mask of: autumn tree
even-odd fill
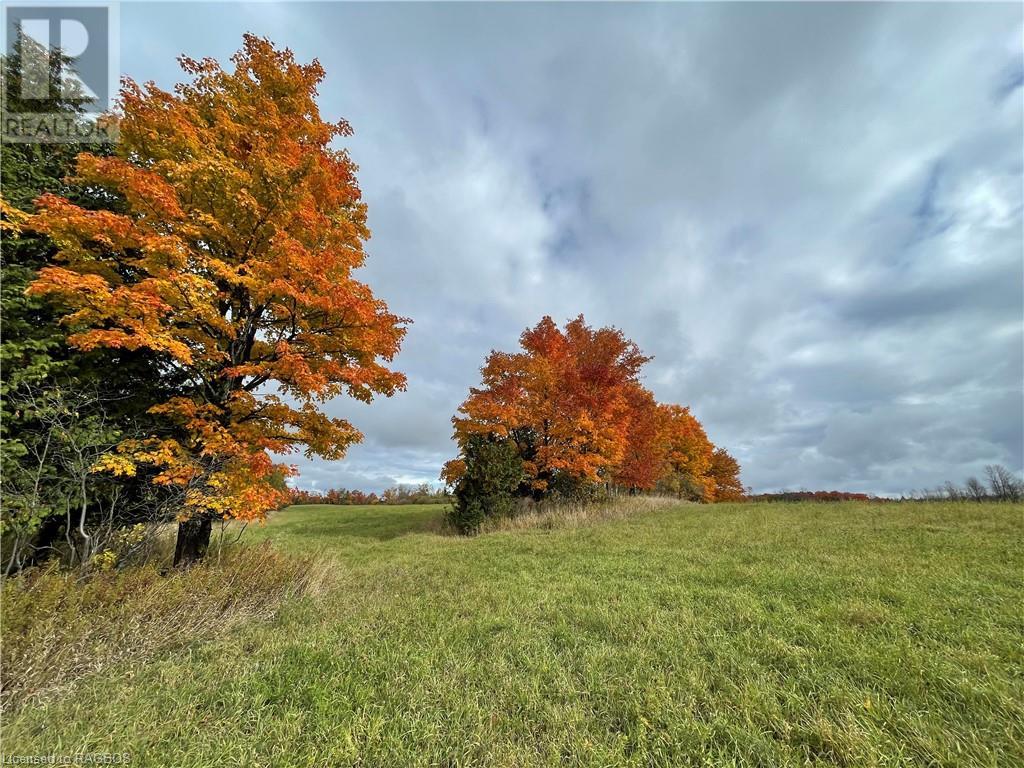
[[[659,487],[663,492],[688,500],[709,502],[715,500],[715,485],[710,473],[714,448],[703,427],[687,407],[673,404],[659,405],[664,423],[666,449],[665,471],[660,480]]]
[[[668,470],[669,426],[665,410],[659,406],[650,392],[639,386],[632,386],[627,391],[626,397],[629,409],[629,422],[622,457],[615,469],[613,478],[615,483],[628,488],[631,492],[652,490]]]
[[[126,80],[121,93],[120,141],[112,158],[85,153],[78,157],[76,183],[103,190],[121,203],[118,210],[91,210],[57,194],[44,194],[27,226],[48,236],[57,246],[56,263],[43,268],[29,292],[66,306],[67,343],[77,349],[144,350],[156,356],[167,379],[178,383],[172,395],[148,410],[162,425],[147,436],[122,443],[118,456],[96,467],[115,475],[132,475],[144,467],[155,468],[154,483],[182,489],[176,563],[203,557],[214,518],[259,519],[286,497],[274,480],[284,468],[271,455],[297,451],[337,460],[361,435],[349,421],[328,417],[318,405],[342,393],[364,401],[405,388],[405,377],[387,367],[399,350],[407,320],[395,315],[352,273],[365,262],[366,212],[350,157],[331,143],[352,133],[347,123],[323,121],[314,98],[325,73],[317,61],[304,65],[266,40],[248,34],[230,72],[213,60],[179,59],[191,79],[171,92]]]
[[[686,406],[659,403],[639,381],[641,369],[650,359],[616,328],[591,329],[580,316],[560,329],[549,316],[520,336],[520,350],[513,353],[491,351],[482,370],[482,385],[472,389],[453,420],[460,455],[445,465],[441,477],[453,488],[470,521],[468,529],[478,525],[482,515],[496,514],[466,480],[480,446],[515,448],[521,461],[523,482],[518,493],[539,499],[567,493],[575,498],[592,498],[594,488],[613,486],[628,489],[630,493],[655,491],[694,501],[730,500],[742,496],[738,464],[723,450],[717,451],[699,422]]]
[[[740,480],[740,465],[724,448],[716,448],[712,454],[709,474],[714,484],[715,500],[720,502],[737,501],[743,500],[745,496],[745,491]]]
[[[510,438],[517,445],[532,492],[540,497],[558,481],[592,483],[604,478],[622,457],[629,424],[628,388],[636,385],[639,371],[648,358],[616,328],[591,329],[581,316],[568,323],[562,331],[549,316],[521,335],[519,353],[492,352],[482,369],[482,386],[473,389],[453,420],[456,440],[463,449],[472,435],[488,435],[499,439]],[[446,468],[445,479],[457,479],[457,463]]]

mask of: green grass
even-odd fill
[[[437,534],[441,507],[297,507],[281,513],[250,538],[268,537],[297,553],[319,548],[336,562],[337,580],[328,595],[292,602],[272,624],[254,624],[140,666],[82,680],[75,695],[21,710],[3,723],[3,753],[131,752],[134,765],[175,766],[726,766],[827,765],[870,766],[1024,766],[1024,521],[1021,509],[1006,505],[930,504],[888,505],[844,504],[686,506],[562,529],[513,531],[462,539]]]

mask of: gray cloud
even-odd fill
[[[646,379],[660,399],[691,404],[714,440],[734,450],[744,468],[744,481],[759,490],[806,487],[898,493],[975,473],[987,462],[1022,465],[1022,289],[1022,10],[1015,5],[833,4],[371,4],[185,5],[170,5],[124,5],[124,68],[136,78],[175,82],[170,53],[228,57],[248,29],[293,48],[301,59],[319,58],[329,74],[320,96],[324,114],[348,118],[357,134],[347,145],[357,162],[374,232],[363,277],[398,311],[415,319],[397,366],[410,375],[409,392],[367,406],[338,400],[327,407],[362,428],[367,440],[337,464],[299,460],[303,485],[378,488],[397,481],[433,480],[452,451],[449,421],[490,348],[512,348],[521,330],[547,312],[562,321],[583,311],[592,323],[617,325],[655,357]]]

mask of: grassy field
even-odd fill
[[[439,507],[293,507],[250,538],[269,537],[289,551],[320,550],[335,562],[336,579],[326,596],[293,601],[274,622],[251,625],[138,666],[82,680],[75,695],[24,709],[5,719],[3,753],[131,752],[134,766],[721,766],[832,765],[859,766],[1024,766],[1024,520],[1021,509],[997,504],[842,504],[682,506],[562,529],[510,531],[463,539],[438,534]]]

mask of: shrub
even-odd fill
[[[453,505],[446,518],[460,533],[468,534],[477,532],[485,518],[513,516],[518,503],[517,491],[524,477],[523,465],[516,446],[513,441],[478,435],[470,438],[465,445],[465,471],[456,483]]]

